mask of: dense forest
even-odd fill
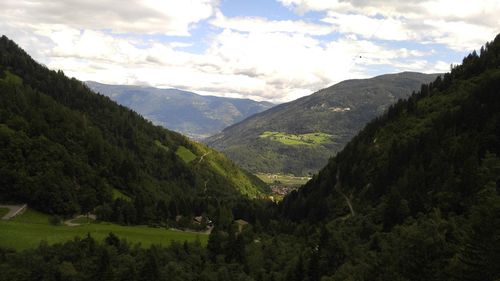
[[[452,67],[451,72],[422,87],[408,99],[399,101],[382,116],[372,121],[306,185],[289,195],[278,205],[261,209],[250,225],[239,227],[229,219],[219,221],[211,234],[206,249],[198,244],[174,244],[167,248],[155,247],[144,249],[131,245],[111,234],[103,243],[95,242],[91,237],[77,238],[64,244],[49,246],[42,243],[37,249],[19,252],[4,249],[0,251],[0,280],[128,280],[292,280],[324,281],[337,280],[500,280],[500,112],[500,34],[495,40],[465,58],[462,65]],[[233,213],[223,217],[241,218]]]
[[[14,43],[4,36],[0,41],[0,202],[27,202],[31,206],[46,213],[69,216],[94,210],[101,219],[128,224],[159,223],[174,219],[178,215],[190,216],[203,214],[214,218],[221,201],[229,208],[254,204],[248,199],[261,197],[266,191],[266,186],[256,177],[240,169],[221,154],[202,145],[191,141],[179,134],[154,125],[131,110],[118,105],[106,97],[92,92],[82,82],[67,78],[62,71],[52,71],[37,63]]]

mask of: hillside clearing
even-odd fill
[[[279,142],[286,145],[303,145],[310,146],[319,145],[331,142],[332,138],[332,135],[320,132],[301,134],[291,134],[283,132],[266,131],[259,136],[261,138],[267,138],[271,140]]]
[[[191,162],[198,157],[191,151],[185,147],[183,146],[179,146],[176,152],[177,156],[178,156],[187,164]]]
[[[113,188],[112,191],[112,196],[113,200],[115,200],[119,198],[129,202],[133,201],[132,200],[130,197],[119,190],[115,188]]]

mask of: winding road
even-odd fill
[[[25,204],[21,205],[0,205],[0,208],[4,208],[9,209],[9,212],[0,219],[4,220],[9,220],[22,212],[26,209],[27,205]]]

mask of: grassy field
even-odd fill
[[[189,163],[198,157],[190,151],[190,150],[183,146],[179,146],[179,147],[176,152],[176,153],[185,163]]]
[[[123,226],[105,223],[92,223],[74,227],[64,226],[53,226],[48,223],[49,216],[32,210],[27,210],[25,213],[10,221],[0,221],[0,247],[5,247],[20,250],[37,247],[42,240],[46,241],[50,244],[62,242],[70,240],[77,236],[84,237],[89,233],[95,239],[101,241],[111,232],[131,243],[141,243],[142,246],[147,247],[153,244],[169,245],[173,241],[194,241],[198,239],[205,246],[208,240],[208,235],[199,233],[195,233],[167,230],[163,228],[152,228],[144,226]]]
[[[5,77],[1,80],[19,85],[21,85],[23,82],[22,78],[14,74],[13,74],[9,71],[4,71]]]
[[[0,208],[0,219],[4,216],[9,212],[9,209],[5,208]]]
[[[332,135],[327,134],[319,132],[315,133],[299,134],[290,134],[282,132],[278,132],[266,131],[260,135],[260,138],[268,138],[274,141],[277,141],[283,144],[288,145],[305,145],[309,146],[318,145],[326,143],[331,142]]]
[[[256,176],[266,183],[271,185],[274,184],[281,184],[285,186],[294,187],[299,187],[306,183],[309,179],[308,177],[298,177],[291,175],[274,174],[262,173],[257,173]]]
[[[130,197],[123,193],[119,190],[115,188],[112,189],[112,193],[113,199],[115,199],[120,198],[126,201],[132,201],[132,199]]]
[[[43,224],[49,224],[49,215],[33,210],[28,208],[28,209],[21,214],[15,217],[13,220],[9,221],[10,222],[22,223]]]
[[[170,150],[169,149],[167,146],[163,145],[160,141],[156,140],[154,141],[156,142],[154,142],[156,146],[166,151]]]

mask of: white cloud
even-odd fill
[[[310,23],[298,20],[293,21],[291,20],[270,20],[259,17],[238,17],[226,18],[221,12],[217,12],[215,19],[211,20],[211,24],[219,28],[235,30],[236,31],[260,33],[280,32],[291,33],[298,33],[318,36],[325,35],[335,32],[331,25],[323,25]]]
[[[2,0],[2,11],[0,19],[6,22],[21,22],[35,25],[41,23],[52,25],[62,25],[78,29],[110,30],[116,33],[137,33],[178,35],[185,36],[189,35],[189,26],[213,15],[218,0],[129,0],[125,1],[119,0],[73,0],[69,1],[19,0]]]
[[[340,32],[356,34],[368,39],[401,40],[413,40],[444,44],[450,48],[461,51],[477,48],[495,36],[500,30],[500,6],[497,0],[472,1],[468,0],[409,0],[405,1],[389,0],[370,1],[366,0],[333,0],[329,1],[315,0],[277,0],[298,13],[305,13],[311,11],[320,11],[328,14],[324,21],[332,24],[338,28]]]
[[[369,38],[388,40],[409,40],[414,38],[415,36],[412,31],[406,28],[402,20],[391,18],[377,18],[356,14],[346,14],[330,12],[327,17],[323,19],[323,21],[331,24],[337,28],[340,33],[355,34],[363,36],[365,38],[371,39]]]
[[[452,4],[447,0],[420,1],[370,0],[279,0],[285,5],[299,12],[318,11],[322,14],[321,20],[273,20],[262,17],[227,17],[219,9],[218,0],[165,0],[161,1],[75,0],[71,1],[3,0],[1,4],[0,29],[17,42],[38,60],[54,69],[63,69],[65,73],[82,80],[93,80],[114,84],[136,84],[180,88],[204,94],[262,99],[278,102],[291,100],[345,79],[366,77],[380,68],[398,71],[409,70],[427,72],[439,72],[449,70],[449,62],[438,56],[428,59],[436,54],[429,48],[412,48],[404,44],[391,44],[411,41],[420,46],[430,43],[439,43],[461,51],[465,48],[476,48],[493,37],[494,27],[499,26],[498,9],[490,0],[485,1],[486,5],[469,9],[465,0],[457,0],[455,6],[447,10],[442,8]],[[195,26],[206,23],[208,31],[202,39],[188,37]],[[165,41],[166,35],[186,36],[181,42]],[[205,40],[206,49],[188,52],[186,47],[198,48],[200,43],[195,40]],[[142,34],[154,35],[146,37]]]
[[[348,3],[342,3],[342,1],[334,0],[325,1],[323,0],[277,0],[284,5],[291,8],[299,14],[303,14],[310,11],[339,11],[337,12],[346,11],[352,6]]]
[[[146,84],[161,87],[175,87],[201,93],[235,97],[244,97],[279,102],[291,100],[345,79],[363,77],[370,66],[377,65],[393,65],[404,70],[404,64],[398,62],[403,58],[412,59],[426,54],[404,48],[394,49],[356,38],[344,38],[326,44],[308,35],[284,32],[238,32],[227,29],[214,36],[209,48],[203,54],[193,54],[179,50],[170,44],[156,42],[138,47],[125,38],[117,38],[103,32],[68,29],[53,33],[50,37],[55,45],[51,50],[52,59],[48,66],[57,69],[64,69],[67,74],[83,80],[95,80],[106,83],[131,84]],[[414,62],[406,62],[406,70],[425,70],[428,64],[418,64]]]

